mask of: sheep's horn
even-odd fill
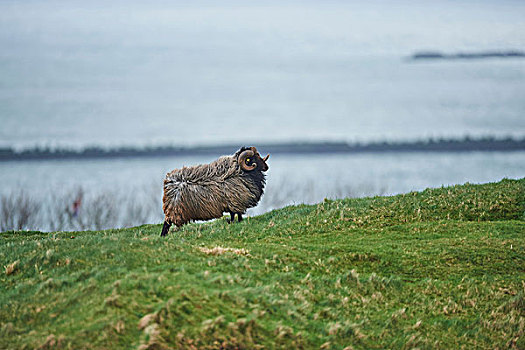
[[[247,171],[251,171],[255,169],[257,166],[258,165],[254,162],[251,166],[248,166],[246,163],[246,159],[250,157],[253,157],[255,153],[251,150],[246,150],[240,154],[238,158],[238,162],[243,170]]]
[[[263,158],[263,161],[266,162],[270,155],[268,154],[267,156]]]

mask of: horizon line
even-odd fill
[[[302,141],[257,143],[255,146],[267,153],[280,154],[319,154],[342,153],[377,153],[438,152],[442,153],[471,152],[502,152],[525,151],[525,137],[519,138],[498,138],[490,136],[475,138],[467,136],[462,138],[430,138],[423,140],[401,141],[381,141],[359,142],[333,141]],[[187,156],[202,156],[226,154],[232,154],[245,143],[192,146],[187,147],[170,145],[137,147],[123,146],[111,148],[106,148],[99,146],[91,146],[79,150],[64,148],[36,147],[19,151],[12,148],[0,148],[0,161],[43,160],[74,159],[121,158]]]

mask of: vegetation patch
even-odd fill
[[[241,255],[249,256],[249,251],[243,248],[238,249],[236,248],[226,248],[218,246],[211,248],[202,247],[198,247],[198,250],[208,255],[222,255],[222,254],[230,252],[234,254]]]
[[[395,196],[327,201],[318,204],[291,206],[232,224],[225,218],[211,222],[187,225],[165,238],[160,237],[161,225],[148,225],[126,229],[96,231],[43,233],[34,231],[5,232],[1,234],[0,265],[5,269],[0,275],[0,348],[173,349],[302,348],[341,349],[400,348],[525,348],[525,179],[479,185],[465,185],[432,189]]]

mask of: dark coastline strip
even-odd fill
[[[329,142],[280,143],[266,144],[256,143],[257,147],[264,153],[281,154],[303,154],[360,153],[389,153],[424,152],[502,152],[525,151],[525,139],[496,139],[492,138],[476,139],[465,138],[460,140],[438,140],[399,142],[374,142],[363,144],[359,143]],[[0,149],[0,161],[39,160],[65,160],[72,159],[76,160],[89,159],[120,158],[190,156],[214,156],[232,153],[239,148],[240,144],[235,145],[205,146],[186,148],[169,146],[148,148],[124,148],[108,149],[93,147],[79,151],[63,149],[55,150],[40,148],[31,149],[18,152],[9,148]]]
[[[420,52],[413,54],[410,58],[413,60],[453,60],[476,59],[499,58],[525,58],[525,52],[515,50],[513,51],[492,51],[472,53],[464,53],[446,54],[439,52]]]

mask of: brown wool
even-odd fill
[[[198,220],[208,220],[222,217],[224,212],[239,213],[245,213],[247,209],[256,206],[264,192],[265,178],[261,171],[266,171],[268,167],[255,148],[251,146],[249,150],[253,151],[254,161],[259,165],[253,170],[247,171],[239,164],[240,152],[247,149],[241,149],[235,155],[221,157],[210,164],[205,164],[173,170],[167,174],[164,183],[163,208],[166,223],[181,226],[191,221]]]

